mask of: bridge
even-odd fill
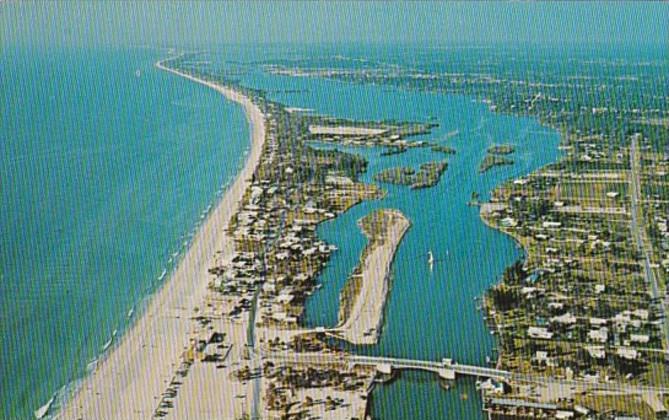
[[[455,363],[449,359],[442,359],[442,361],[429,361],[412,359],[344,354],[298,353],[269,352],[259,351],[259,355],[266,360],[272,360],[283,363],[330,366],[343,363],[353,366],[358,365],[371,366],[382,372],[384,368],[392,370],[421,370],[438,374],[442,379],[454,380],[459,376],[489,378],[505,382],[515,381],[553,387],[557,386],[569,389],[573,392],[578,392],[588,390],[595,390],[621,394],[669,394],[669,387],[635,384],[612,381],[589,381],[582,379],[567,379],[530,374],[518,373],[492,368]]]
[[[381,371],[386,370],[405,370],[421,370],[438,374],[442,379],[454,380],[458,376],[484,377],[507,381],[512,379],[513,374],[507,371],[491,368],[455,363],[450,359],[444,359],[440,361],[428,361],[412,359],[355,355],[338,355],[315,353],[295,353],[287,354],[275,352],[263,354],[264,358],[286,363],[292,363],[318,365],[331,365],[335,363],[345,363],[352,366],[359,365],[372,366]]]
[[[356,355],[348,357],[348,362],[352,364],[377,366],[384,365],[388,366],[392,369],[403,370],[403,369],[427,371],[437,373],[441,377],[445,379],[455,379],[456,375],[491,378],[499,380],[506,380],[510,379],[512,374],[509,372],[492,368],[461,364],[455,363],[449,359],[444,359],[439,362],[397,358],[360,356]]]

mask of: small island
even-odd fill
[[[408,167],[395,167],[384,170],[375,175],[374,179],[379,182],[410,186],[410,188],[415,189],[432,187],[438,183],[444,171],[447,169],[448,163],[436,161],[421,164],[417,173],[414,168]]]
[[[514,165],[514,161],[511,159],[491,154],[487,154],[481,163],[479,167],[479,173],[483,173],[496,166]]]
[[[515,146],[510,144],[503,144],[499,145],[494,145],[489,147],[486,154],[479,167],[479,173],[483,173],[496,166],[514,165],[514,161],[508,157],[504,157],[504,155],[509,155],[515,152]]]
[[[389,147],[385,149],[385,150],[381,152],[380,156],[389,156],[394,155],[401,154],[407,151],[408,150],[406,146],[392,146],[394,147]]]
[[[456,153],[456,150],[454,148],[447,146],[435,144],[430,149],[434,152],[440,152],[446,154],[451,155]]]
[[[503,144],[497,145],[498,144],[491,146],[487,149],[488,154],[502,155],[506,155],[511,154],[515,152],[515,146],[511,144]]]

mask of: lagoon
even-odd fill
[[[410,149],[402,154],[382,156],[380,148],[342,147],[338,149],[364,156],[370,162],[362,181],[381,185],[388,193],[384,199],[361,203],[338,217],[319,226],[319,237],[339,247],[318,280],[322,287],[308,299],[303,323],[308,327],[336,326],[340,293],[346,280],[357,264],[366,240],[356,223],[358,219],[381,207],[399,209],[413,222],[396,254],[390,293],[385,312],[385,321],[379,343],[373,346],[349,347],[352,351],[365,354],[433,360],[449,357],[463,363],[485,365],[487,356],[493,356],[494,342],[475,300],[499,279],[505,268],[522,256],[522,251],[511,238],[486,226],[479,216],[478,207],[467,206],[473,192],[479,193],[482,200],[487,199],[491,190],[505,181],[525,175],[558,159],[559,134],[531,119],[492,113],[487,106],[468,97],[413,91],[391,87],[355,84],[323,79],[272,75],[257,71],[251,71],[240,79],[242,85],[265,90],[270,98],[291,107],[309,109],[316,113],[359,120],[387,120],[436,122],[440,125],[430,134],[416,137],[454,148],[457,154],[449,155],[421,148]],[[421,373],[403,372],[399,380],[388,385],[381,385],[373,393],[371,409],[374,415],[384,419],[423,418],[482,418],[481,403],[471,381],[461,381],[450,391],[441,390],[436,379]],[[437,186],[416,191],[407,187],[375,182],[372,176],[384,169],[400,166],[418,167],[421,163],[445,159],[450,163]],[[514,165],[494,168],[482,175],[477,170],[489,147],[502,143],[515,145]],[[434,269],[430,270],[427,257],[430,250],[435,257]],[[314,144],[314,147],[333,148],[333,144]],[[397,401],[413,401],[408,405]]]

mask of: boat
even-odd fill
[[[131,307],[127,314],[127,318],[130,319],[134,313],[134,307]]]
[[[440,379],[439,381],[439,385],[444,389],[446,390],[450,390],[452,381]]]
[[[161,281],[164,279],[167,273],[167,271],[165,268],[159,277],[158,280]]]
[[[433,269],[434,263],[434,259],[432,251],[430,251],[432,250],[428,251],[428,262],[430,270],[431,272]]]
[[[55,393],[47,402],[47,403],[42,406],[38,409],[34,411],[34,414],[37,419],[41,419],[45,417],[56,398],[56,397]]]
[[[138,77],[142,76],[141,75],[141,72],[138,68],[135,72],[135,76]]]

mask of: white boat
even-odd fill
[[[434,259],[432,251],[430,251],[432,250],[428,251],[428,262],[430,270],[431,272],[433,269],[434,263]]]
[[[54,403],[56,397],[55,393],[48,401],[48,402],[38,409],[34,411],[34,414],[37,419],[41,419],[45,417],[53,403]]]
[[[134,313],[134,307],[130,308],[130,309],[127,314],[127,318],[130,319]]]
[[[168,270],[164,269],[160,276],[158,278],[159,281],[162,281],[165,277],[167,273],[167,271]]]
[[[135,72],[135,76],[138,77],[142,76],[141,75],[141,72],[138,68]]]

